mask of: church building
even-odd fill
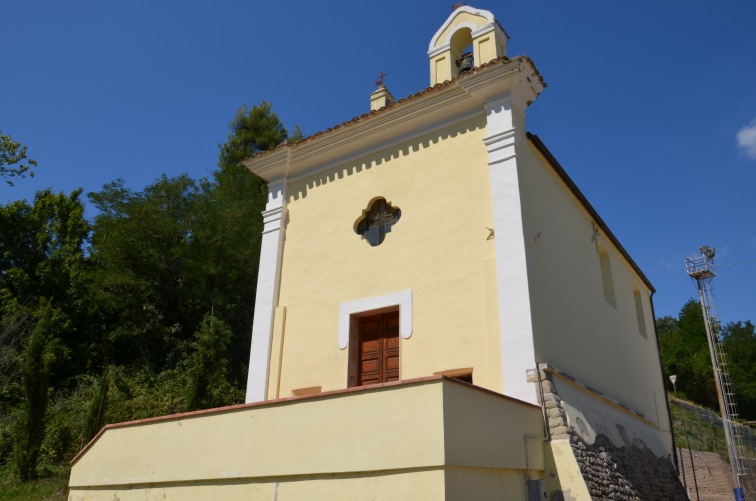
[[[106,426],[73,462],[69,499],[459,500],[688,499],[675,474],[673,435],[662,375],[652,305],[653,286],[542,141],[526,129],[526,112],[547,86],[529,57],[507,55],[508,36],[491,12],[464,5],[454,10],[432,37],[428,47],[430,87],[397,102],[383,84],[370,97],[370,112],[293,144],[284,144],[243,161],[247,169],[268,182],[246,400],[246,404]]]

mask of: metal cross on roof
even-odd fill
[[[384,71],[381,71],[376,80],[375,83],[378,87],[384,86],[384,78],[389,74]]]

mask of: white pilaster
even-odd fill
[[[526,141],[522,108],[518,100],[510,96],[486,103],[485,107],[487,116],[487,136],[484,140],[489,156],[489,166],[492,195],[500,324],[502,369],[504,394],[518,399],[537,404],[535,387],[527,381],[526,371],[535,367],[534,345],[522,210],[518,169],[522,160],[518,158],[517,151]]]
[[[257,285],[251,349],[246,396],[246,403],[266,400],[270,365],[270,355],[275,307],[278,302],[283,246],[285,238],[286,198],[286,178],[268,182],[268,200],[263,216],[264,223]]]

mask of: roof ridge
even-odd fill
[[[376,110],[369,111],[328,128],[310,135],[301,140],[292,143],[286,142],[280,144],[274,147],[255,154],[247,159],[256,159],[281,149],[294,147],[350,125],[371,117],[384,113],[393,108],[432,92],[436,92],[474,74],[505,62],[516,61],[523,61],[531,63],[537,76],[541,81],[545,88],[546,84],[530,58],[524,55],[520,55],[510,58],[503,55],[457,76],[451,79],[425,88],[415,93],[388,104]]]

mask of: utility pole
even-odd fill
[[[722,338],[719,319],[713,293],[712,282],[716,274],[714,263],[715,249],[704,246],[700,248],[701,257],[686,258],[686,271],[696,284],[698,288],[705,324],[716,388],[727,446],[735,484],[734,493],[736,501],[745,501],[745,496],[740,480],[746,473],[741,427],[736,424],[738,413],[733,386],[727,366],[727,362]]]

